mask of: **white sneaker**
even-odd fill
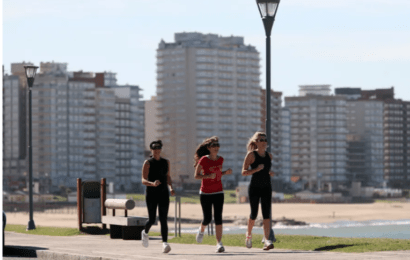
[[[246,238],[245,243],[247,248],[252,248],[252,235],[248,235],[248,232],[246,232]]]
[[[274,246],[272,242],[273,241],[267,240],[266,239],[264,245],[263,250],[269,250],[274,248]]]
[[[163,253],[167,253],[171,251],[171,248],[168,243],[164,242],[163,245]]]
[[[149,238],[148,234],[145,233],[145,230],[142,230],[141,235],[142,244],[144,247],[148,247],[149,245]]]
[[[199,229],[196,236],[196,240],[198,243],[202,243],[204,235],[204,233],[199,230],[201,229]]]
[[[222,243],[218,243],[217,246],[216,252],[219,253],[221,253],[225,251],[225,250]]]

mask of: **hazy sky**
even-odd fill
[[[224,36],[243,36],[246,44],[256,45],[261,57],[261,84],[265,88],[265,39],[263,25],[254,0],[110,0],[35,0],[3,0],[3,62],[6,72],[10,72],[10,62],[30,61],[37,65],[42,61],[67,62],[69,71],[79,70],[96,72],[109,71],[116,72],[119,84],[139,85],[143,90],[144,100],[155,94],[156,84],[156,50],[161,39],[170,42],[174,41],[174,32],[191,32],[212,33]],[[272,33],[272,89],[283,92],[285,96],[297,95],[298,84],[330,84],[334,87],[388,88],[395,85],[396,97],[410,100],[410,0],[282,0],[278,12]]]

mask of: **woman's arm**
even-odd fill
[[[142,172],[142,184],[147,186],[156,187],[160,184],[159,180],[157,180],[154,182],[152,182],[148,181],[149,170],[150,166],[149,162],[146,160],[143,165]]]
[[[250,166],[255,160],[255,158],[253,152],[249,152],[246,156],[243,164],[242,175],[243,176],[247,176],[252,175],[257,172],[263,169],[263,166],[260,165],[255,169],[248,170]]]
[[[199,163],[196,167],[195,172],[195,179],[200,179],[200,180],[204,179],[208,179],[210,178],[214,179],[216,176],[216,174],[214,173],[208,174],[210,175],[205,175],[201,174],[202,170],[202,167]]]
[[[168,185],[170,188],[170,192],[173,197],[175,194],[175,192],[172,186],[172,180],[170,174],[170,163],[168,159],[167,161],[168,165],[167,180]]]

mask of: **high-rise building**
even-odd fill
[[[346,116],[346,97],[342,96],[308,95],[297,97],[286,97],[285,102],[291,113],[291,148],[292,176],[300,177],[305,183],[305,187],[310,189],[325,188],[324,186],[329,185],[336,187],[340,184],[345,184],[348,180],[346,174],[347,146],[346,137],[347,133]],[[322,183],[321,187],[317,187],[317,183]]]
[[[67,72],[67,63],[56,63],[41,63],[32,91],[33,153],[33,177],[40,180],[40,192],[46,192],[57,190],[60,185],[75,188],[77,177],[86,180],[98,180],[102,177],[107,178],[107,182],[114,182],[116,190],[123,191],[138,190],[141,182],[141,171],[144,158],[144,109],[138,86],[120,86],[116,85],[115,73]],[[14,125],[7,116],[2,122],[6,125]],[[6,166],[13,163],[5,157]],[[8,100],[5,104],[8,112]],[[8,142],[4,147],[8,149]],[[22,103],[25,99],[19,99]]]
[[[271,142],[270,147],[271,145],[272,161],[272,171],[280,173],[282,169],[281,159],[282,159],[281,155],[281,151],[282,146],[281,141],[281,101],[282,93],[280,92],[271,91]],[[261,88],[261,129],[266,132],[266,90]]]
[[[145,139],[145,149],[149,151],[150,149],[149,145],[152,141],[157,140],[158,140],[159,136],[158,127],[159,123],[158,110],[158,103],[156,99],[156,96],[152,96],[150,100],[146,100],[145,103],[145,134],[146,132]]]
[[[255,47],[248,45],[244,45],[244,37],[224,37],[213,34],[189,33],[175,33],[175,42],[167,43],[162,40],[159,44],[157,52],[157,93],[160,139],[164,141],[163,154],[171,163],[171,174],[175,181],[179,181],[185,184],[192,184],[199,185],[198,181],[194,179],[193,159],[196,148],[204,139],[213,136],[219,136],[221,146],[219,154],[225,158],[224,169],[232,168],[234,173],[230,176],[224,176],[223,181],[227,184],[235,185],[238,180],[242,179],[241,172],[242,163],[246,153],[246,145],[249,138],[257,131],[261,130],[260,115],[261,103],[259,54]]]
[[[11,189],[22,189],[25,185],[27,173],[26,164],[27,139],[26,136],[27,133],[26,128],[26,85],[21,82],[26,78],[20,77],[17,75],[3,75],[3,123],[3,184],[4,190]],[[30,64],[18,64],[22,67],[25,65],[32,65]]]
[[[286,183],[290,183],[291,179],[291,123],[291,115],[290,111],[288,107],[282,107],[281,112],[281,125],[280,123],[281,131],[281,171],[279,172],[282,180]]]
[[[366,169],[362,172],[360,181],[365,179],[369,185],[381,186],[385,180],[389,186],[397,188],[406,188],[410,187],[410,168],[408,167],[410,159],[407,155],[409,151],[410,129],[408,127],[408,115],[410,112],[410,102],[394,98],[394,87],[386,89],[362,90],[359,100],[348,102],[348,125],[349,131],[355,134],[358,132],[365,144],[365,163]],[[344,88],[335,92],[344,95],[348,95],[348,92],[358,91],[355,89]]]
[[[348,145],[348,167],[347,172],[351,181],[361,181],[362,186],[381,186],[384,179],[383,174],[383,102],[376,100],[362,100],[349,100],[347,103],[347,128],[349,132]]]

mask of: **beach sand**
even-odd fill
[[[410,203],[402,203],[393,203],[350,204],[290,204],[286,203],[272,204],[273,219],[277,219],[283,217],[309,223],[329,223],[337,221],[356,221],[379,220],[393,220],[410,219]],[[68,213],[34,212],[33,218],[36,226],[71,227],[76,229],[78,225],[77,214],[73,214],[73,209],[70,214]],[[250,208],[249,204],[225,204],[223,212],[224,219],[233,220],[239,218],[247,218],[250,212]],[[200,204],[181,204],[181,214],[182,218],[202,220],[202,210]],[[7,212],[7,224],[16,224],[27,225],[29,218],[28,213],[17,213]],[[137,207],[128,212],[128,216],[138,216],[147,217],[147,212],[146,207]],[[169,217],[174,217],[175,209],[175,204],[171,201],[169,211]],[[182,223],[182,228],[191,228],[199,225]],[[122,210],[116,210],[116,216],[122,216],[124,211]],[[152,228],[153,231],[159,231],[159,225]],[[173,229],[174,223],[169,221],[169,227]],[[235,224],[227,222],[226,226],[231,226]],[[107,215],[111,215],[111,211],[107,209]],[[260,208],[258,217],[261,217]]]

